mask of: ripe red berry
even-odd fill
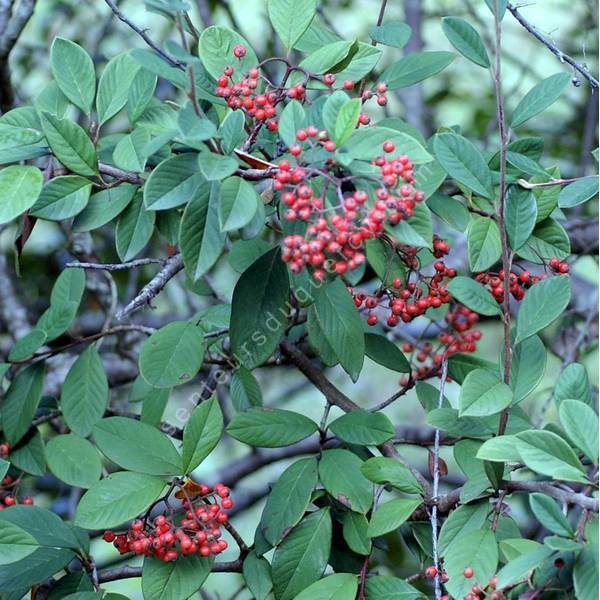
[[[13,506],[17,504],[16,500],[13,496],[9,495],[4,498],[4,504],[7,506]]]
[[[378,317],[375,315],[369,315],[367,319],[367,322],[369,326],[374,326],[376,325],[378,321]]]
[[[107,531],[105,531],[103,535],[103,539],[107,542],[112,542],[115,540],[116,536],[114,532],[109,530]]]
[[[425,573],[426,577],[430,579],[434,579],[437,576],[438,572],[437,568],[435,566],[431,566],[426,569]]]
[[[474,570],[470,567],[466,567],[468,568],[465,568],[463,573],[464,577],[468,579],[472,578],[474,574]]]
[[[370,118],[368,114],[366,113],[361,113],[359,117],[359,123],[362,125],[368,125],[370,122]]]
[[[395,148],[395,145],[390,141],[385,141],[383,145],[383,148],[384,152],[389,153],[394,152]]]
[[[239,44],[234,47],[233,52],[234,56],[239,59],[241,59],[246,56],[247,50],[245,46],[241,44]]]
[[[343,85],[344,89],[349,90],[347,91],[353,90],[355,86],[355,82],[352,80],[346,80]]]
[[[334,84],[336,79],[334,74],[330,73],[326,73],[323,78],[323,82],[328,86],[332,86]]]
[[[34,502],[33,498],[27,496],[22,499],[22,504],[30,506],[34,504]]]
[[[326,151],[330,152],[334,152],[336,149],[336,144],[334,141],[330,140],[329,140],[324,143],[324,147]]]

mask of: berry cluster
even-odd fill
[[[478,342],[483,334],[478,330],[469,331],[479,322],[479,315],[462,305],[456,305],[447,313],[445,318],[449,329],[440,333],[437,337],[438,345],[434,346],[431,342],[425,342],[417,348],[409,342],[403,344],[403,352],[413,354],[418,365],[412,374],[412,380],[423,380],[440,374],[440,366],[444,359],[457,353],[471,353],[476,351]],[[402,386],[407,385],[409,378],[404,376],[399,382]]]
[[[282,258],[289,263],[292,272],[299,273],[305,268],[311,269],[314,279],[323,281],[329,273],[341,275],[356,268],[365,261],[364,243],[383,234],[386,223],[394,225],[412,216],[416,204],[424,199],[424,194],[413,187],[414,179],[413,165],[408,156],[400,154],[391,159],[385,156],[396,152],[395,144],[387,140],[383,145],[384,154],[373,162],[379,167],[383,185],[377,189],[375,199],[370,199],[366,191],[360,189],[344,195],[339,187],[340,202],[332,207],[325,207],[324,199],[315,194],[306,181],[310,174],[302,167],[293,168],[287,160],[282,161],[274,178],[274,189],[282,192],[281,200],[288,207],[283,217],[290,221],[300,220],[309,223],[305,235],[296,234],[285,237]],[[328,140],[326,132],[319,133],[317,129],[310,127],[297,133],[297,138],[299,142],[312,141],[310,137],[318,137],[323,143],[326,150],[334,151],[335,145],[327,146]],[[305,149],[299,145],[289,149],[292,154],[299,157]]]
[[[229,521],[227,511],[233,507],[233,501],[229,498],[230,490],[222,484],[216,484],[213,489],[205,485],[189,481],[176,495],[183,498],[182,505],[185,511],[185,516],[177,526],[171,517],[160,515],[150,522],[146,519],[136,519],[125,533],[117,534],[112,531],[105,531],[102,539],[113,544],[121,554],[132,552],[139,555],[152,556],[166,562],[173,562],[181,555],[199,554],[204,557],[219,554],[229,546],[222,536],[221,526]]]
[[[490,598],[490,600],[501,600],[502,596],[502,592],[496,591],[498,579],[495,575],[483,589],[477,585],[473,585],[471,591],[465,596],[465,600],[478,600],[481,598]],[[429,579],[433,579],[437,577],[439,572],[435,566],[429,566],[424,572],[425,577]],[[463,572],[464,579],[472,579],[475,574],[474,568],[466,567]],[[439,577],[440,582],[444,584],[448,582],[449,578],[446,572],[442,571]],[[451,600],[450,595],[444,594],[441,600]]]
[[[18,485],[19,479],[16,480],[12,477],[7,475],[2,479],[0,487],[0,510],[14,506],[18,504],[27,505],[29,506],[34,504],[33,498],[26,496],[19,501],[14,492],[14,488]]]

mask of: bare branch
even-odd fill
[[[182,62],[172,57],[157,44],[147,35],[146,31],[142,29],[130,20],[120,9],[113,0],[105,0],[106,4],[110,7],[113,12],[120,20],[126,24],[140,36],[146,43],[149,46],[158,54],[172,66],[184,70],[186,65]]]
[[[79,268],[97,270],[115,271],[132,269],[151,264],[159,264],[164,265],[167,260],[161,259],[147,258],[143,258],[123,263],[102,263],[80,262],[70,262],[65,265],[66,268]]]
[[[560,62],[565,62],[570,65],[588,81],[592,87],[597,89],[599,86],[599,82],[588,70],[586,65],[578,63],[571,57],[558,48],[548,37],[543,34],[534,26],[522,16],[518,9],[514,4],[509,2],[507,8],[513,16],[520,24],[523,27],[559,58]]]
[[[104,163],[99,163],[98,167],[101,174],[107,175],[121,181],[138,185],[142,185],[146,181],[141,176],[134,172],[126,171]]]
[[[158,295],[169,281],[182,270],[184,266],[181,254],[176,254],[168,259],[161,270],[153,277],[149,283],[145,285],[135,298],[116,314],[116,319],[121,320],[131,313],[149,304],[154,297]]]

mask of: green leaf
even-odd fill
[[[230,336],[232,351],[246,368],[253,369],[269,358],[276,349],[283,336],[287,322],[289,291],[289,280],[286,267],[281,259],[279,247],[260,256],[242,275],[236,285],[233,292]]]
[[[464,232],[467,228],[470,221],[470,216],[468,210],[461,201],[457,199],[435,191],[427,200],[427,207],[454,229],[460,232]],[[445,179],[445,172],[442,170],[442,179]],[[417,180],[419,175],[418,171]]]
[[[532,511],[539,522],[548,530],[558,535],[570,537],[574,534],[573,530],[567,518],[562,512],[560,508],[552,498],[541,493],[534,493],[529,495],[529,503]]]
[[[387,368],[397,372],[406,373],[410,372],[410,366],[406,358],[397,346],[382,335],[370,333],[366,333],[364,337],[365,341],[365,353],[370,359]]]
[[[230,384],[230,394],[232,403],[236,411],[244,411],[252,407],[260,407],[263,403],[262,394],[259,383],[251,372],[243,367],[240,367],[233,372]]]
[[[551,105],[559,98],[571,79],[570,73],[556,73],[543,80],[528,92],[518,104],[514,111],[511,124],[511,128],[517,128],[531,118],[542,112]]]
[[[387,416],[381,413],[372,413],[360,410],[346,414],[333,421],[329,426],[330,431],[339,438],[348,443],[362,445],[376,445],[385,443],[394,437],[395,433],[395,428]]]
[[[498,413],[511,404],[513,398],[513,393],[509,386],[504,383],[494,374],[484,369],[476,369],[467,375],[461,388],[459,403],[459,416],[483,417]]]
[[[272,488],[264,508],[260,522],[259,528],[265,538],[272,546],[276,546],[285,538],[292,528],[298,524],[304,515],[310,503],[311,497],[318,480],[317,463],[316,458],[307,458],[296,461],[286,468]]]
[[[353,51],[357,50],[357,43],[350,41],[337,41],[332,43],[324,45],[318,48],[302,61],[299,66],[312,73],[321,74],[328,72],[336,72],[336,65],[342,65],[346,62],[348,57]],[[302,81],[301,77],[296,83]]]
[[[570,281],[568,277],[557,276],[542,280],[531,287],[521,303],[518,317],[516,343],[528,338],[549,325],[564,311],[570,301],[571,293]]]
[[[73,223],[73,231],[77,233],[89,231],[98,228],[112,220],[124,210],[134,197],[137,187],[130,184],[121,184],[117,187],[103,190],[91,196],[85,209],[77,215]]]
[[[383,457],[373,457],[364,462],[361,467],[361,472],[366,478],[375,483],[382,484],[388,484],[397,489],[403,492],[413,494],[423,494],[422,487],[408,467],[391,458]]]
[[[430,162],[433,158],[421,144],[417,140],[406,133],[385,127],[375,126],[366,128],[362,127],[354,131],[343,147],[344,151],[339,153],[345,158],[349,160],[356,159],[370,161],[374,159],[382,153],[382,146],[385,141],[390,141],[394,143],[397,148],[401,148],[403,153],[407,154],[414,164],[421,164]]]
[[[528,579],[530,572],[541,566],[544,560],[549,557],[552,552],[549,548],[543,546],[534,550],[524,553],[507,563],[497,574],[498,578],[497,588],[501,589],[507,586],[511,586],[523,580]]]
[[[461,505],[452,511],[442,526],[439,534],[438,547],[440,556],[444,557],[453,548],[454,542],[458,540],[463,536],[471,532],[480,530],[484,526],[489,509],[489,504],[484,501]]]
[[[82,297],[85,289],[86,279],[85,271],[83,269],[71,268],[63,270],[55,282],[51,292],[50,299],[51,305],[55,305],[65,303],[72,302],[79,306]]]
[[[482,315],[491,316],[501,315],[502,312],[498,303],[486,288],[478,282],[468,277],[459,276],[453,279],[448,286],[448,290],[454,298],[472,310]]]
[[[229,177],[223,181],[220,190],[219,213],[219,220],[221,231],[226,232],[238,229],[243,227],[251,221],[258,209],[258,205],[261,201],[253,185],[239,177]]]
[[[578,363],[570,363],[563,371],[560,375],[554,391],[554,395],[555,401],[559,404],[566,399],[573,399],[580,400],[590,406],[594,405],[590,384],[586,368],[582,365]]]
[[[275,551],[272,562],[272,570],[275,598],[279,600],[292,600],[302,591],[316,581],[320,580],[328,562],[331,547],[332,525],[329,509],[325,508],[317,511],[304,518],[292,531]]]
[[[559,415],[560,421],[571,442],[585,454],[594,464],[598,464],[599,444],[597,422],[597,416],[593,409],[587,404],[575,399],[564,399],[559,406]]]
[[[48,336],[46,332],[40,329],[34,329],[17,341],[10,351],[7,359],[12,362],[22,361],[32,356],[34,352],[40,348],[46,341]]]
[[[442,51],[434,51],[430,52],[413,52],[393,63],[387,68],[386,68],[378,80],[387,83],[389,89],[393,90],[414,85],[419,82],[438,73],[447,67],[456,57],[454,53]]]
[[[474,216],[468,231],[468,243],[469,263],[470,267],[473,272],[479,272],[487,270],[500,259],[502,248],[499,228],[495,221],[491,218],[480,216]]]
[[[431,213],[425,203],[420,203],[415,206],[413,216],[408,220],[403,220],[392,229],[394,236],[402,243],[415,246],[419,248],[427,248],[431,249],[433,234],[433,226]]]
[[[256,600],[267,600],[273,586],[271,572],[271,567],[268,561],[263,558],[259,558],[255,552],[249,552],[243,564],[243,572],[245,583],[255,599]]]
[[[231,111],[222,122],[218,132],[222,139],[221,142],[224,152],[231,153],[238,145],[242,141],[244,134],[244,125],[245,121],[243,111]]]
[[[516,446],[516,438],[512,435],[505,435],[488,439],[479,449],[475,457],[480,459],[495,462],[511,462],[516,463],[520,462],[520,456]]]
[[[0,204],[0,225],[11,221],[34,205],[42,189],[43,183],[43,177],[41,172],[36,167],[15,165],[4,168],[0,171],[0,188],[2,191],[2,201]]]
[[[372,546],[371,540],[368,535],[368,521],[364,515],[347,510],[343,517],[343,536],[346,543],[352,551],[365,556],[370,554]]]
[[[93,425],[101,419],[107,407],[109,391],[107,378],[98,350],[91,344],[84,350],[73,364],[65,379],[61,395],[61,407],[65,421],[72,431],[83,437],[87,437],[91,433]]]
[[[152,334],[146,341],[142,347],[139,358],[140,374],[150,385],[160,388],[169,388],[189,382],[198,372],[202,366],[205,349],[205,344],[202,330],[193,323],[186,321],[171,322]]]
[[[364,336],[360,316],[349,293],[341,279],[337,279],[319,289],[314,302],[308,310],[308,329],[310,342],[318,348],[324,343],[330,346],[344,369],[355,382],[358,378],[364,362],[365,346]]]
[[[511,186],[507,189],[505,212],[505,225],[510,245],[513,250],[517,250],[522,247],[529,238],[535,227],[537,219],[537,205],[533,193],[529,190],[524,189],[518,186]]]
[[[96,87],[96,82],[94,66],[92,60],[85,50],[76,43],[58,36],[52,43],[50,59],[50,64],[54,78],[61,90],[70,101],[87,114],[90,113],[94,99]]]
[[[223,432],[223,416],[217,399],[212,399],[203,402],[195,408],[184,429],[183,444],[183,472],[188,473],[194,470],[212,451],[216,446]]]
[[[599,595],[598,576],[599,578],[598,555],[597,547],[590,544],[577,556],[573,572],[573,576],[575,592],[575,597],[579,600],[595,600]]]
[[[0,565],[4,565],[14,563],[28,556],[41,546],[36,539],[23,529],[9,522],[3,522],[0,531],[0,547],[2,550],[2,556],[0,559]]]
[[[139,63],[132,58],[128,53],[122,53],[111,59],[107,64],[99,80],[96,104],[99,122],[100,125],[106,122],[121,110],[127,102],[131,85],[140,67]]]
[[[205,178],[209,181],[219,181],[235,173],[238,168],[238,163],[235,158],[209,152],[204,152],[199,155],[199,159],[200,169]]]
[[[373,485],[365,477],[361,471],[362,460],[352,452],[342,449],[333,449],[323,452],[319,464],[319,477],[328,493],[339,502],[351,510],[363,514],[367,513],[373,503]]]
[[[229,28],[217,26],[212,26],[203,30],[200,38],[198,47],[199,55],[206,70],[215,79],[222,75],[225,67],[234,66],[239,77],[258,64],[258,60],[250,44],[240,35]],[[244,45],[247,51],[245,56],[241,61],[233,56],[233,48],[239,44]]]
[[[0,121],[0,150],[4,150],[16,148],[21,146],[25,146],[39,142],[43,137],[40,131],[36,129],[28,127],[19,127],[2,123]]]
[[[564,260],[569,254],[571,249],[569,237],[563,227],[557,222],[552,219],[548,219],[539,222],[526,242],[518,251],[518,255],[526,260],[539,264],[543,264],[549,258],[555,256],[560,260]]]
[[[541,474],[557,479],[572,481],[586,482],[585,471],[576,455],[569,445],[559,436],[549,431],[535,430],[521,432],[516,435],[517,449],[522,460],[528,468]]]
[[[98,162],[94,146],[85,131],[74,122],[67,119],[61,119],[45,111],[41,116],[41,121],[45,137],[53,153],[60,162],[71,171],[83,176],[96,176],[98,171]]]
[[[369,34],[372,40],[378,43],[398,48],[403,48],[410,39],[412,31],[411,27],[406,23],[398,21],[392,21],[372,28]]]
[[[214,558],[204,558],[197,555],[191,556],[180,556],[176,561],[170,562],[161,561],[153,557],[145,557],[143,565],[141,585],[143,596],[146,600],[177,600],[190,597],[201,587],[211,571]]]
[[[130,134],[123,137],[117,144],[113,152],[113,160],[116,166],[129,171],[143,172],[148,158],[146,149],[151,140],[150,132],[145,128],[138,127]]]
[[[477,194],[489,199],[493,197],[491,172],[483,156],[473,143],[464,137],[453,133],[441,133],[434,137],[433,146],[436,158],[444,169],[451,177]]]
[[[63,176],[52,179],[45,185],[35,203],[30,210],[30,214],[38,218],[58,221],[70,218],[80,213],[88,203],[92,187],[92,182],[80,176]]]
[[[59,304],[52,304],[41,316],[36,325],[36,328],[42,330],[46,333],[46,342],[54,340],[65,332],[72,322],[77,312],[78,304],[74,302],[66,302]]]
[[[117,526],[141,514],[158,498],[165,487],[165,483],[162,479],[144,474],[129,472],[115,472],[93,485],[83,496],[78,505],[75,518],[75,525],[87,529],[103,529]]]
[[[452,543],[452,551],[446,554],[444,565],[449,578],[446,587],[449,593],[456,598],[461,598],[470,593],[473,585],[484,589],[496,572],[498,561],[498,546],[493,532],[484,530],[477,530],[462,535]],[[466,567],[471,567],[475,573],[471,579],[464,578],[463,572]]]
[[[423,594],[405,581],[399,578],[391,576],[384,576],[379,575],[367,578],[365,591],[367,600],[379,600],[384,598],[387,600],[414,600],[423,598]]]
[[[115,240],[117,252],[122,262],[126,262],[131,260],[143,250],[148,243],[154,230],[155,217],[156,213],[150,210],[147,210],[144,204],[142,194],[138,193],[120,217],[116,227]]]
[[[287,410],[271,408],[261,408],[256,407],[235,415],[226,430],[234,439],[252,446],[265,447],[279,447],[291,445],[315,433],[318,429],[317,424],[303,415]]]
[[[34,431],[33,436],[25,443],[10,451],[10,455],[11,463],[14,467],[32,475],[37,476],[45,475],[46,471],[46,464],[44,446],[41,436],[38,431]]]
[[[486,50],[482,40],[478,32],[465,20],[457,17],[444,17],[442,20],[442,28],[444,33],[455,49],[465,57],[476,64],[486,68],[490,67],[490,61]]]
[[[37,409],[42,396],[44,376],[44,363],[36,363],[26,368],[19,373],[12,382],[1,404],[2,427],[7,442],[12,446],[16,445],[27,432]]]
[[[302,35],[307,29],[315,16],[316,10],[316,0],[268,0],[267,6],[269,18],[275,30],[286,48],[291,49]]]
[[[508,4],[507,0],[485,0],[486,3],[492,15],[498,15],[500,21],[502,20],[506,11],[507,5]]]
[[[355,130],[357,125],[361,110],[361,101],[359,98],[355,98],[344,104],[338,112],[333,136],[333,140],[336,142],[337,146],[342,146],[351,136]]]
[[[397,529],[408,519],[421,503],[421,499],[409,499],[399,498],[380,504],[372,516],[368,528],[368,535],[372,538],[378,537]]]
[[[544,344],[538,336],[532,336],[513,347],[513,357],[511,365],[510,378],[510,386],[513,390],[514,394],[514,404],[520,402],[530,394],[542,380],[546,366],[546,352]],[[504,364],[501,359],[501,366]]]
[[[347,600],[355,597],[358,589],[358,576],[348,573],[335,573],[324,578],[312,584],[295,597],[295,600]]]
[[[58,435],[49,440],[46,446],[46,457],[49,469],[60,480],[71,486],[89,488],[99,480],[102,472],[102,464],[97,451],[89,441],[74,434]]]
[[[157,75],[144,68],[140,68],[136,72],[128,91],[127,103],[127,110],[130,122],[135,123],[142,115],[150,103],[153,97],[157,82]]]
[[[366,241],[366,253],[368,262],[382,282],[387,287],[391,286],[394,279],[398,278],[403,282],[406,276],[406,269],[404,264],[398,255],[391,246],[380,239],[374,239]]]
[[[570,208],[581,204],[598,195],[599,183],[597,175],[583,178],[563,188],[558,197],[558,206],[562,208]]]
[[[180,206],[185,203],[198,192],[199,187],[207,185],[200,171],[197,155],[193,153],[186,153],[169,158],[160,163],[152,172],[144,187],[144,201],[148,209],[155,210],[164,210]]]
[[[222,252],[225,239],[225,233],[221,232],[218,219],[218,204],[219,196],[217,185],[200,188],[190,200],[186,206],[181,221],[179,233],[179,243],[186,271],[193,281],[199,280],[214,264]]]
[[[169,437],[151,425],[126,417],[109,417],[101,420],[93,427],[93,436],[96,444],[103,454],[117,465],[129,470],[150,475],[177,475],[182,472],[181,457]]]

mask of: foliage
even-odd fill
[[[454,50],[401,51],[412,37],[407,23],[385,19],[385,1],[368,40],[344,39],[323,21],[315,0],[268,0],[264,9],[286,55],[260,57],[238,30],[209,23],[199,31],[183,1],[146,0],[147,9],[159,13],[180,35],[161,47],[110,1],[113,13],[144,38],[150,49],[124,49],[99,69],[89,48],[57,36],[48,51],[52,81],[30,105],[11,108],[0,117],[0,227],[13,228],[15,256],[25,283],[32,277],[25,257],[35,227],[56,226],[69,261],[29,315],[22,309],[2,255],[1,315],[12,338],[0,368],[4,391],[0,406],[0,593],[8,598],[121,598],[115,580],[141,578],[132,594],[149,599],[187,599],[225,573],[236,573],[235,588],[256,599],[505,598],[598,597],[598,433],[594,391],[579,357],[591,318],[579,329],[568,217],[593,209],[599,185],[596,176],[562,178],[543,153],[543,138],[531,136],[541,115],[564,95],[574,75],[564,67],[516,99],[504,95],[502,31],[510,16],[522,18],[513,4],[492,0],[477,21],[447,15],[437,23]],[[498,138],[486,148],[475,134],[449,123],[428,136],[392,112],[380,118],[398,94],[465,61],[493,82]],[[308,381],[325,401],[321,413],[269,400],[268,381],[289,370]],[[250,525],[237,520],[257,499],[237,496],[237,480],[284,459]],[[368,402],[355,401],[368,370],[376,368],[398,384],[388,399],[371,389]],[[415,390],[425,425],[416,436],[393,412]],[[177,277],[188,311],[142,310],[174,289]],[[555,388],[542,390],[546,361],[558,341],[563,361]],[[60,511],[44,491],[47,479],[59,483],[72,512]],[[215,479],[212,459],[222,447],[231,461]],[[563,341],[556,331],[566,319],[574,325],[576,341]],[[530,540],[519,514],[524,510],[540,535]],[[551,393],[550,402],[523,402],[540,390]],[[597,88],[594,77],[575,62],[576,72]],[[481,357],[485,343],[493,348],[492,361]],[[214,277],[225,264],[230,277]],[[551,401],[557,419],[546,418]]]

